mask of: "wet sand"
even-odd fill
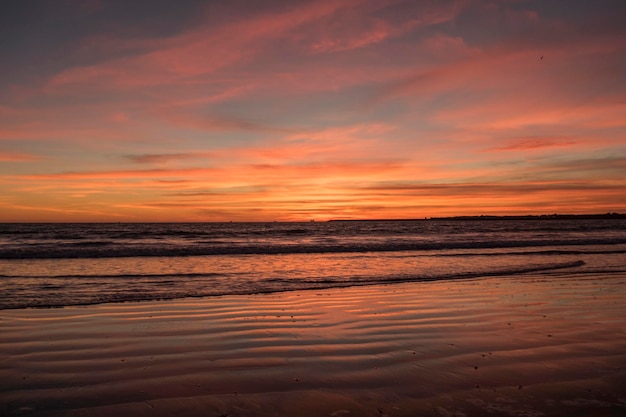
[[[50,309],[0,310],[0,416],[405,416],[626,416],[626,275],[579,277],[562,273],[548,279],[532,276],[347,288],[246,296],[235,296]]]

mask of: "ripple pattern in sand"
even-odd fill
[[[260,295],[49,309],[3,311],[0,323],[2,330],[0,400],[2,415],[202,415],[288,415],[482,415],[527,415],[534,410],[541,410],[540,415],[563,415],[570,411],[626,412],[626,397],[620,387],[626,386],[626,336],[624,300],[626,280],[622,277],[540,279],[528,277],[521,281],[498,278],[456,282],[438,282]]]

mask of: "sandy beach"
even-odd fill
[[[5,416],[501,416],[624,416],[626,407],[626,275],[582,277],[563,274],[548,278],[535,276],[502,277],[240,296],[230,296],[47,309],[4,310],[0,312],[0,415]]]

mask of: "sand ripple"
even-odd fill
[[[116,304],[58,309],[6,310],[0,317],[1,336],[0,411],[3,416],[110,416],[117,415],[238,416],[272,415],[351,416],[467,416],[626,415],[626,307],[623,302],[626,289],[625,276],[581,278],[566,276],[549,279],[494,278],[468,281],[422,283],[248,296],[237,296],[157,302]]]

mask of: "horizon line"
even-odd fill
[[[491,215],[487,214],[475,215],[460,215],[452,216],[412,218],[365,218],[316,220],[315,219],[305,220],[277,220],[255,221],[149,221],[145,222],[139,221],[79,221],[75,222],[69,221],[35,221],[31,222],[25,221],[12,222],[8,221],[6,222],[0,221],[0,224],[188,224],[213,223],[217,224],[230,223],[318,223],[345,222],[386,222],[419,221],[446,220],[508,220],[543,219],[626,219],[626,213],[610,212],[605,213],[569,214],[531,214],[509,215]]]

